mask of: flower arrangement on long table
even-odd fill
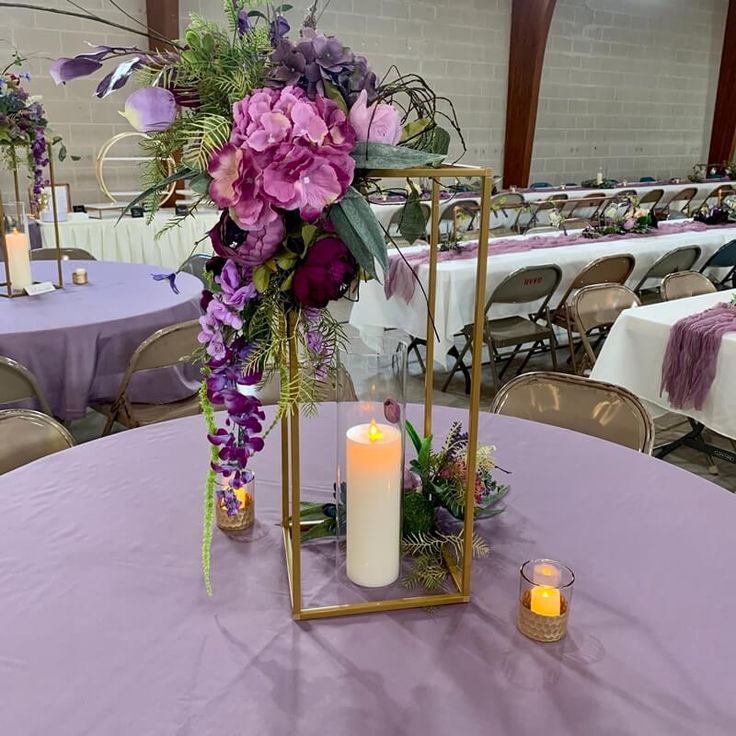
[[[148,134],[143,144],[150,157],[146,190],[128,206],[144,202],[151,214],[158,205],[156,194],[174,181],[186,181],[200,195],[197,204],[212,201],[223,213],[209,235],[216,256],[207,265],[210,287],[203,292],[200,342],[204,349],[206,379],[200,394],[208,424],[212,455],[204,508],[203,562],[206,587],[210,591],[209,554],[214,506],[217,501],[235,516],[241,507],[238,491],[253,478],[248,460],[264,446],[265,416],[260,400],[247,387],[279,380],[280,390],[277,419],[294,409],[313,410],[325,386],[336,379],[336,355],[345,335],[326,307],[350,291],[359,280],[378,277],[376,265],[385,271],[389,262],[384,234],[365,197],[374,185],[365,174],[370,169],[393,170],[439,164],[447,154],[451,135],[439,123],[448,124],[462,138],[451,103],[433,92],[421,77],[393,72],[379,80],[366,59],[317,29],[319,2],[311,4],[297,38],[290,38],[286,5],[273,7],[246,0],[225,1],[226,28],[194,15],[182,39],[171,42],[169,50],[153,52],[99,45],[86,54],[56,60],[50,72],[59,84],[96,72],[110,59],[118,65],[101,80],[95,93],[102,98],[124,86],[132,75],[143,85],[126,100],[124,114],[137,130]],[[414,241],[425,228],[418,187],[410,185],[401,230],[403,238]],[[295,381],[288,371],[289,339],[297,340],[298,369]],[[213,406],[224,406],[228,415],[222,428],[215,425]],[[173,158],[181,164],[171,175],[166,162]]]

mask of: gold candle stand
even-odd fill
[[[282,508],[281,523],[293,619],[303,620],[414,608],[419,608],[470,602],[471,589],[472,542],[474,518],[474,488],[478,439],[481,374],[481,360],[475,356],[471,369],[471,387],[468,429],[467,476],[462,557],[458,564],[449,554],[444,556],[454,590],[446,592],[374,601],[307,607],[302,604],[301,533],[310,527],[301,521],[300,434],[300,420],[298,409],[281,420],[282,479]],[[427,178],[432,180],[429,276],[427,293],[428,299],[424,412],[424,435],[432,434],[433,373],[434,363],[434,314],[436,294],[436,276],[439,246],[440,184],[441,179],[481,178],[480,226],[474,316],[474,345],[482,345],[484,319],[490,212],[493,176],[491,169],[456,165],[445,165],[437,167],[420,167],[397,170],[372,170],[366,173],[369,178]],[[288,325],[289,347],[289,370],[291,381],[297,380],[297,341],[295,331],[295,315]]]

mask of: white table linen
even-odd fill
[[[703,251],[696,268],[722,245],[736,237],[736,226],[699,231],[650,236],[637,236],[615,240],[591,240],[587,243],[489,256],[488,264],[486,299],[508,274],[524,267],[556,263],[563,271],[561,283],[550,304],[556,305],[576,275],[593,260],[609,255],[632,253],[637,262],[628,285],[635,286],[658,258],[674,248],[690,245],[699,245]],[[467,324],[472,323],[475,294],[476,258],[438,262],[437,287],[434,320],[440,339],[435,341],[435,360],[438,365],[446,366],[446,353],[454,345],[454,336]],[[373,281],[361,284],[359,300],[353,306],[349,322],[368,340],[385,329],[401,329],[414,336],[425,338],[427,306],[421,289],[417,287],[409,304],[397,295],[387,301],[382,284]],[[491,309],[490,318],[532,313],[535,305],[498,305]],[[428,265],[419,266],[418,275],[426,290],[428,282]],[[402,250],[406,254],[417,251],[417,246]],[[516,236],[522,239],[533,236]]]
[[[736,439],[736,333],[728,333],[723,337],[718,357],[716,374],[702,409],[673,410],[665,396],[660,394],[663,361],[672,327],[679,320],[707,309],[721,302],[729,302],[736,291],[725,291],[626,310],[614,324],[593,369],[591,377],[627,388],[646,402],[653,416],[674,412],[688,416],[720,434]]]
[[[155,236],[173,217],[173,211],[157,213],[150,224],[143,218],[123,217],[118,223],[117,218],[70,220],[59,224],[61,247],[76,247],[85,249],[98,260],[140,263],[175,269],[192,253],[211,253],[212,249],[206,234],[217,221],[220,213],[204,212],[185,219],[178,225],[168,230],[156,241]],[[40,222],[39,226],[43,247],[55,246],[53,224]],[[195,242],[203,240],[196,248]]]

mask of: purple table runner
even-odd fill
[[[512,237],[489,240],[489,256],[535,250],[618,240],[632,240],[686,232],[700,232],[710,229],[704,223],[693,221],[682,222],[661,223],[659,227],[647,233],[626,235],[614,234],[595,239],[586,238],[579,235],[548,235],[529,237],[512,236]],[[389,259],[389,269],[384,282],[384,290],[387,300],[396,294],[408,303],[413,296],[419,267],[429,262],[429,249],[409,254],[392,253]],[[438,254],[438,260],[442,262],[475,258],[478,248],[478,241],[472,241],[463,245],[460,250],[443,251]]]
[[[676,409],[687,409],[692,407],[701,411],[716,374],[718,356],[723,336],[729,332],[736,332],[736,306],[730,303],[722,303],[703,311],[680,320],[672,327],[663,363],[660,395],[667,391],[669,403]]]

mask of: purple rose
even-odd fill
[[[335,237],[325,237],[315,242],[308,251],[305,260],[295,269],[292,290],[297,300],[306,307],[324,308],[330,301],[339,299],[346,291],[357,274],[357,265],[352,255],[342,241]]]

